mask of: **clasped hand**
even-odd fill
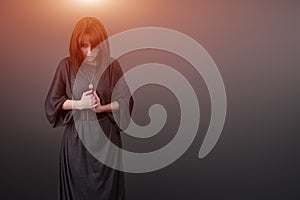
[[[80,101],[81,109],[91,109],[95,111],[96,112],[101,112],[101,108],[102,108],[99,96],[97,95],[96,91],[95,91],[90,90],[83,93],[81,98]]]

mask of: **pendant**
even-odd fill
[[[93,84],[91,82],[89,85],[89,89],[93,89]]]

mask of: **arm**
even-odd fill
[[[68,99],[65,101],[64,102],[61,109],[64,110],[70,110],[79,109],[80,111],[79,101],[77,100],[72,100]]]
[[[94,111],[98,113],[105,112],[110,112],[119,110],[119,105],[118,101],[115,101],[111,103],[105,105],[101,105],[99,96],[97,95],[96,91],[94,91],[94,95],[96,99],[96,105],[97,105],[94,110]]]
[[[63,103],[68,99],[68,96],[66,91],[67,83],[69,83],[68,75],[69,61],[69,60],[70,59],[66,58],[61,61],[57,67],[53,78],[49,89],[45,100],[44,107],[46,116],[52,127],[56,127],[63,126],[67,124],[72,121],[73,117],[72,113],[67,110],[63,110],[62,107]]]
[[[97,106],[95,110],[97,113],[104,112],[111,112],[119,110],[119,103],[116,101],[113,102],[109,104],[103,105],[101,105]]]

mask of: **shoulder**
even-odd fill
[[[62,59],[59,61],[59,66],[64,66],[65,67],[70,66],[70,57],[66,57]]]
[[[113,71],[122,72],[123,71],[120,64],[118,60],[114,58],[111,58],[110,63],[111,63],[110,66]]]
[[[57,67],[57,71],[64,72],[69,72],[70,70],[70,64],[71,66],[70,61],[70,57],[66,57],[60,60],[58,65]]]
[[[119,64],[118,60],[112,57],[110,57],[110,63],[113,64],[118,64],[119,66]]]

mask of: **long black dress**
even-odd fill
[[[77,111],[74,116],[74,111],[61,109],[63,102],[68,99],[80,99],[82,92],[89,90],[87,79],[86,81],[78,94],[74,94],[73,88],[76,75],[71,65],[69,56],[60,62],[58,66],[45,101],[45,110],[47,118],[53,127],[65,126],[65,128],[60,153],[59,194],[59,200],[125,200],[124,176],[123,172],[112,168],[105,165],[96,159],[86,148],[78,134],[75,124],[75,116],[79,116],[83,120],[97,120],[111,142],[122,148],[120,133],[121,130],[115,121],[119,119],[118,124],[124,128],[128,125],[130,117],[124,110],[129,109],[131,114],[133,100],[129,101],[130,97],[130,90],[124,80],[113,100],[111,96],[114,87],[119,79],[123,74],[118,61],[114,60],[105,71],[101,77],[97,85],[96,90],[101,100],[101,104],[104,105],[117,100],[121,108],[117,112],[117,119],[113,118],[112,112],[100,113],[94,114],[92,110]],[[111,146],[108,143],[100,145]],[[90,69],[88,65],[86,69]]]

